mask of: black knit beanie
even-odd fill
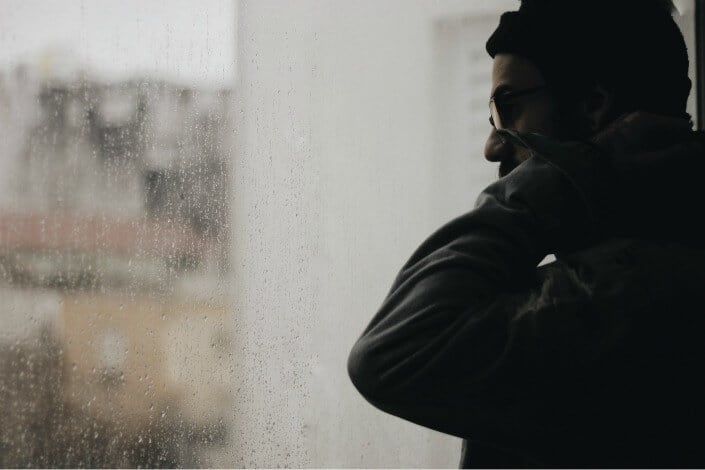
[[[677,116],[686,116],[685,107],[691,84],[688,75],[688,55],[683,37],[671,15],[670,1],[655,0],[522,0],[519,10],[503,13],[499,25],[487,42],[486,49],[491,58],[500,53],[511,53],[528,58],[537,66],[550,86],[565,97],[576,96],[596,83],[614,92],[617,101],[615,105],[620,112],[643,110]]]

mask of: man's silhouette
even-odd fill
[[[505,13],[486,46],[494,60],[490,101],[491,133],[484,149],[487,160],[499,163],[500,179],[481,193],[473,209],[440,228],[421,244],[401,270],[380,309],[353,348],[347,365],[353,382],[366,399],[381,410],[433,429],[464,438],[462,467],[705,467],[705,186],[705,147],[702,136],[692,131],[685,105],[690,88],[687,52],[667,2],[652,0],[523,0],[518,11]],[[556,262],[537,266],[550,253],[556,254]]]

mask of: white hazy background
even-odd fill
[[[458,467],[461,441],[386,415],[367,404],[351,385],[346,372],[347,353],[384,298],[394,277],[416,246],[440,224],[472,208],[477,193],[494,178],[496,169],[482,159],[482,148],[487,131],[487,104],[491,61],[484,52],[484,42],[497,23],[499,12],[516,7],[516,1],[407,1],[252,0],[239,2],[237,91],[239,95],[233,210],[236,331],[240,334],[236,387],[241,390],[233,420],[242,427],[233,449],[242,458],[234,464],[340,467]],[[455,139],[463,145],[449,145],[447,139]]]
[[[420,242],[441,224],[472,208],[476,195],[493,179],[497,169],[482,159],[482,147],[487,131],[487,102],[491,61],[484,53],[484,42],[497,23],[500,12],[518,8],[517,0],[240,0],[8,1],[0,0],[0,66],[5,69],[27,60],[51,75],[82,70],[111,80],[148,75],[200,86],[235,86],[236,125],[233,130],[232,261],[234,276],[227,288],[234,302],[232,320],[236,333],[230,382],[235,405],[232,411],[230,445],[211,456],[214,467],[457,467],[461,442],[376,411],[357,394],[347,376],[346,361],[350,348],[381,303],[397,271]],[[683,13],[692,15],[692,2],[677,2]]]
[[[40,68],[47,74],[58,75],[86,70],[92,77],[117,81],[136,77],[149,76],[180,82],[186,85],[232,85],[236,60],[234,36],[236,2],[232,0],[0,0],[0,67],[7,69],[15,64],[22,63]]]

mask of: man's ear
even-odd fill
[[[592,90],[587,95],[582,104],[581,109],[593,134],[609,123],[614,100],[613,93],[599,84],[594,86]]]

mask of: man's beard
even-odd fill
[[[513,158],[508,160],[504,160],[500,162],[498,170],[498,177],[503,178],[516,168],[520,164],[517,162]]]
[[[501,161],[499,165],[498,172],[499,179],[506,176],[517,167],[524,161],[531,157],[532,153],[531,149],[524,148],[520,148],[518,152],[507,159]]]

